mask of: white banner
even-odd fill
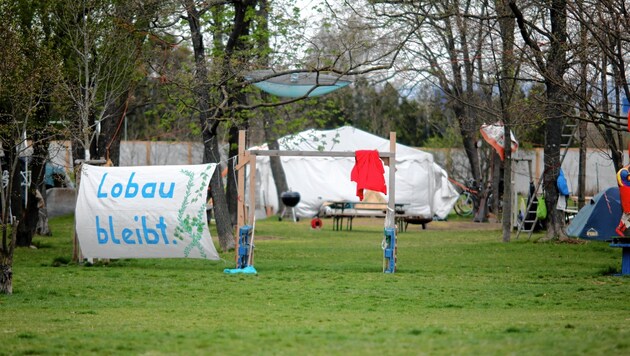
[[[122,167],[103,167],[83,165],[75,213],[76,229],[82,254],[88,258],[173,258],[184,257],[216,260],[220,259],[212,241],[207,224],[206,209],[207,189],[216,164],[197,165]]]

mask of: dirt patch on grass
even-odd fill
[[[262,235],[255,235],[255,239],[260,241],[267,240],[277,240],[281,238],[276,236]]]
[[[501,230],[501,223],[487,222],[481,223],[469,221],[433,221],[426,225],[428,230]],[[413,225],[409,225],[407,229],[412,228]]]
[[[449,221],[432,221],[426,224],[426,229],[429,230],[501,230],[501,223],[493,222],[489,222],[479,223],[473,222],[471,217],[470,221],[459,220]],[[364,226],[372,226],[383,225],[384,220],[380,218],[355,218],[353,222],[353,227]],[[422,230],[422,225],[409,224],[407,228],[409,231]]]

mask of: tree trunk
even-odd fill
[[[16,238],[17,228],[19,221],[15,220],[11,226],[7,223],[1,225],[2,231],[2,245],[0,249],[0,294],[5,294],[9,295],[13,293],[12,284],[12,279],[13,275],[12,271],[13,257]]]
[[[464,150],[467,156],[473,178],[478,186],[482,186],[483,185],[480,168],[480,164],[477,143],[477,135],[476,137],[477,128],[475,127],[474,120],[464,116],[464,110],[455,108],[454,112],[457,116],[460,128]],[[460,105],[457,103],[456,107]],[[479,207],[475,207],[476,210]]]
[[[471,130],[466,130],[462,129],[461,132],[463,140],[464,149],[470,165],[473,178],[477,183],[477,184],[481,184],[481,178],[479,157],[477,147],[477,138]],[[462,124],[460,120],[460,126]]]
[[[15,137],[9,134],[0,150],[6,159],[7,167],[2,165],[2,160],[0,160],[0,173],[5,170],[14,174],[10,179],[6,188],[0,182],[0,193],[2,204],[0,211],[2,214],[0,217],[0,283],[0,294],[12,294],[12,269],[13,257],[18,221],[13,220],[9,211],[13,209],[13,199],[19,199],[19,195],[14,196],[14,186],[19,184],[20,180],[16,178],[16,173],[19,178],[19,164],[17,154],[14,148],[16,143]]]
[[[39,218],[39,211],[37,195],[36,191],[43,185],[45,170],[45,164],[48,157],[49,137],[44,131],[35,131],[32,136],[33,138],[33,151],[28,169],[31,173],[31,181],[26,192],[27,196],[26,205],[22,210],[19,218],[22,222],[17,228],[17,237],[16,246],[25,247],[31,246]],[[20,200],[20,205],[23,203],[22,196]]]
[[[578,198],[577,202],[578,206],[578,210],[585,206],[586,176],[586,166],[587,150],[586,143],[588,122],[584,121],[580,121],[578,125],[579,125],[579,158],[578,181]]]
[[[546,89],[545,117],[546,121],[545,128],[545,135],[543,183],[548,220],[546,240],[566,238],[563,230],[564,222],[563,217],[556,208],[558,197],[557,181],[561,162],[560,155],[562,140],[562,120],[566,117],[567,101],[563,89],[565,84],[564,75],[568,67],[567,56],[567,0],[553,0],[549,2],[549,12],[551,27],[551,32],[549,36],[549,51],[543,52],[539,47],[537,42],[530,37],[523,15],[514,0],[510,0],[509,5],[516,18],[521,34],[527,45],[532,49],[538,69],[543,76]],[[544,61],[543,54],[547,54]]]
[[[588,122],[586,121],[587,111],[586,103],[584,101],[580,101],[580,116],[583,120],[578,121],[579,151],[577,201],[578,210],[585,206],[586,169],[587,151],[586,140],[587,136]],[[587,98],[588,92],[588,67],[589,59],[586,51],[581,51],[579,57],[581,62],[580,65],[580,85],[579,90],[580,94],[583,98]],[[588,46],[588,27],[584,24],[580,24],[580,42],[584,47]]]
[[[567,238],[563,230],[564,224],[563,216],[556,208],[558,197],[557,180],[559,173],[561,162],[560,156],[562,140],[562,121],[566,114],[567,102],[566,97],[563,93],[564,75],[567,69],[566,48],[567,33],[566,28],[567,17],[566,12],[567,5],[565,0],[551,0],[550,18],[553,37],[550,44],[545,75],[547,107],[544,155],[545,168],[543,172],[545,200],[548,214],[547,239],[558,239]]]
[[[77,165],[76,161],[79,160],[84,160],[85,158],[85,151],[83,148],[82,142],[81,140],[76,138],[77,137],[73,137],[71,143],[71,156],[73,161],[72,164],[76,167]]]
[[[221,177],[220,166],[219,165],[212,176],[210,184],[218,236],[220,247],[224,252],[235,248],[235,243],[233,231],[225,194],[223,182]],[[204,145],[204,162],[218,163],[220,159],[218,140],[216,133],[207,129],[203,131]]]
[[[464,93],[464,81],[462,75],[462,64],[460,61],[460,52],[456,45],[455,33],[452,22],[448,20],[444,22],[445,27],[446,45],[446,49],[449,53],[450,63],[453,79],[452,89],[450,93],[454,98],[453,110],[458,121],[465,151],[469,161],[472,175],[475,182],[480,186],[486,182],[481,182],[481,173],[479,163],[479,159],[476,142],[477,142],[477,132],[478,128],[476,122],[470,112],[470,108],[466,106],[468,96],[472,91],[472,87],[468,81],[467,93]],[[472,74],[469,70],[467,79],[472,78]],[[453,18],[457,21],[461,19],[456,16]],[[473,68],[468,65],[467,69]]]
[[[278,208],[277,214],[282,214],[284,209],[284,205],[281,198],[281,194],[289,190],[284,169],[281,161],[281,157],[273,156],[275,157],[270,157],[270,166],[276,189],[277,192]],[[280,148],[277,140],[277,136],[272,127],[272,119],[268,111],[264,111],[264,121],[263,123],[266,141],[269,149],[272,150],[279,150]]]
[[[249,0],[233,2],[234,8],[232,28],[222,54],[223,58],[217,58],[220,63],[222,63],[221,76],[226,83],[221,87],[223,92],[229,93],[226,98],[228,108],[220,108],[220,112],[224,115],[228,110],[232,110],[230,116],[233,119],[242,118],[243,122],[238,122],[245,127],[248,127],[247,115],[239,115],[238,109],[233,109],[234,104],[247,104],[247,97],[240,87],[233,85],[231,78],[240,75],[234,68],[236,58],[240,61],[246,61],[247,59],[241,58],[242,54],[236,51],[243,50],[252,49],[244,38],[249,35],[252,18],[248,15],[254,8],[255,1]],[[233,224],[237,225],[238,195],[238,188],[232,178],[227,185],[230,187],[228,194],[229,202],[230,206],[225,205],[228,209],[228,216]],[[238,127],[234,121],[230,129],[229,136],[230,152],[236,157],[238,146]],[[235,172],[232,172],[231,177],[235,177]],[[249,208],[255,210],[255,206]],[[236,243],[232,241],[233,247]],[[255,194],[254,191],[249,194]]]
[[[232,225],[236,227],[238,218],[237,215],[239,199],[237,183],[235,178],[237,173],[230,161],[228,167],[226,196],[228,205],[228,209]],[[229,129],[229,142],[228,157],[236,157],[238,154],[238,142],[239,128],[236,124],[232,124]]]
[[[492,188],[491,193],[493,197],[489,203],[491,204],[490,207],[495,216],[497,220],[500,218],[499,213],[500,202],[501,192],[501,185],[503,169],[503,163],[506,161],[502,161],[496,150],[493,154],[493,165]],[[511,142],[508,138],[505,143]],[[506,128],[506,125],[504,125],[504,132]],[[510,137],[509,135],[505,137]]]
[[[12,286],[12,276],[13,278],[12,267],[13,260],[12,256],[5,256],[3,253],[0,257],[0,294],[11,295],[13,291]]]
[[[209,100],[210,88],[207,82],[208,78],[206,64],[205,49],[202,36],[199,15],[194,2],[190,0],[186,2],[187,19],[191,33],[195,62],[195,86],[193,91],[196,98],[200,124],[203,130],[204,154],[204,162],[213,163],[219,163],[220,159],[218,139],[216,132],[218,124],[218,119],[209,117]],[[220,169],[217,169],[214,174],[211,180],[211,193],[214,206],[214,210],[220,247],[224,251],[234,248],[235,244],[233,231],[222,181],[221,178]]]
[[[286,175],[282,165],[281,158],[276,156],[269,157],[271,171],[277,193],[278,209],[276,213],[281,215],[285,208],[281,198],[281,194],[289,189],[286,179]],[[262,30],[263,35],[259,39],[258,44],[259,48],[264,49],[266,53],[271,52],[269,46],[269,30],[268,25],[269,9],[267,0],[260,0],[259,5],[258,16],[262,19],[259,25]],[[278,134],[274,129],[272,116],[270,110],[262,110],[263,120],[263,129],[266,142],[270,150],[279,150],[280,148],[277,140]],[[265,66],[269,66],[269,60],[268,55],[261,56],[261,65]],[[264,92],[260,95],[263,101],[268,101],[270,96]]]
[[[114,105],[109,106],[105,115],[104,115],[107,119],[101,122],[101,130],[98,142],[98,157],[111,160],[113,166],[119,166],[120,160],[121,127],[124,122],[124,118],[126,114],[127,106],[129,95],[131,89],[127,89],[119,98]]]
[[[611,159],[613,163],[614,171],[615,173],[623,167],[623,153],[620,148],[622,144],[617,144],[617,140],[615,138],[615,134],[610,128],[606,128],[604,136],[607,144],[610,151]],[[604,113],[605,119],[609,119],[609,115]]]
[[[11,216],[17,219],[21,219],[24,213],[25,208],[22,200],[23,198],[23,193],[24,188],[21,184],[22,180],[21,172],[24,168],[20,161],[17,166],[13,173],[11,179],[12,181],[11,190],[12,191],[8,192],[10,196],[9,200],[10,210]],[[13,159],[18,160],[17,153],[11,152],[10,158]],[[17,234],[17,224],[15,228]]]
[[[115,101],[108,106],[104,116],[106,119],[101,122],[101,132],[98,141],[98,152],[100,157],[110,160],[113,166],[119,166],[120,162],[120,146],[122,131],[126,116],[129,102],[138,80],[133,77],[127,76],[129,84]],[[132,2],[120,2],[115,9],[115,16],[125,23],[129,28],[133,28],[134,32],[129,34],[132,38],[134,45],[134,63],[138,63],[143,51],[142,47],[149,36],[144,35],[149,33],[151,25],[149,20],[155,15],[153,11],[156,11],[155,3],[145,3],[139,2],[141,8],[136,8]]]
[[[514,31],[516,23],[515,17],[511,16],[511,11],[505,1],[497,0],[496,5],[499,22],[502,46],[501,59],[501,65],[499,83],[501,110],[502,118],[504,125],[504,151],[503,172],[502,229],[502,242],[511,242],[512,219],[512,160],[511,137],[512,116],[510,110],[512,100],[516,87],[515,83],[516,73],[516,66],[514,54],[514,42],[515,38]]]
[[[502,205],[502,242],[510,242],[511,240],[512,220],[511,222],[512,214],[512,160],[511,137],[511,129],[509,113],[505,112],[504,115],[504,137],[506,137],[504,144],[503,178]],[[497,201],[499,201],[499,197],[497,196]],[[504,110],[508,110],[506,107]]]
[[[559,174],[561,161],[560,158],[561,149],[562,119],[563,112],[561,107],[557,104],[550,103],[560,103],[562,99],[559,89],[556,85],[548,85],[548,92],[549,108],[547,117],[544,152],[544,164],[543,183],[546,207],[547,209],[547,239],[557,239],[566,237],[563,231],[564,223],[564,219],[556,208],[559,193],[557,186],[557,179]]]
[[[607,126],[600,130],[610,151],[615,173],[623,167],[622,162],[623,156],[616,141],[614,131],[609,127]],[[602,92],[607,93],[609,92],[608,85],[608,73],[606,69],[609,66],[608,59],[605,55],[602,55],[601,72],[602,88]],[[608,95],[603,95],[601,103],[601,109],[605,120],[608,121],[611,119],[608,113],[610,105]]]
[[[48,216],[45,196],[46,194],[46,189],[44,184],[42,184],[42,188],[36,191],[37,204],[38,210],[38,217],[37,224],[35,230],[35,234],[42,236],[52,236],[52,232],[50,230],[48,222]]]

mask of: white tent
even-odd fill
[[[451,210],[459,194],[448,180],[447,173],[434,162],[432,154],[400,144],[396,144],[396,173],[395,200],[396,204],[405,204],[405,214],[427,218],[445,218]],[[350,180],[350,174],[355,162],[354,157],[319,157],[283,156],[281,159],[286,176],[289,189],[300,193],[301,199],[295,209],[297,216],[308,218],[315,216],[324,202],[332,201],[360,201],[356,194],[356,183]],[[377,150],[383,152],[389,152],[389,141],[361,130],[348,126],[332,130],[324,131],[308,130],[295,135],[285,136],[279,140],[280,150],[297,151],[340,151],[353,152],[359,150]],[[257,200],[277,211],[278,206],[276,189],[269,163],[269,157],[259,156],[257,160],[257,185],[260,195]],[[385,165],[385,177],[388,177],[388,169]],[[267,149],[266,145],[255,149]]]

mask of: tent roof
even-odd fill
[[[357,150],[377,150],[383,152],[389,152],[390,141],[351,126],[344,126],[339,128],[331,130],[315,130],[313,129],[301,132],[295,135],[288,135],[278,140],[282,150],[305,151],[332,151],[353,152]],[[397,143],[396,146],[396,152],[397,160],[409,160],[433,162],[433,155],[429,153],[407,146]]]
[[[295,208],[298,216],[311,217],[318,213],[323,203],[327,201],[358,201],[356,194],[356,183],[350,180],[351,172],[355,163],[354,152],[358,150],[376,150],[389,153],[390,141],[349,126],[345,126],[334,130],[309,130],[279,139],[279,149],[285,151],[352,152],[347,157],[307,156],[297,154],[293,156],[282,156],[281,161],[286,175],[288,188],[301,194],[301,201]],[[395,196],[396,202],[406,204],[405,212],[411,215],[431,218],[435,215],[443,218],[448,214],[459,195],[447,178],[447,173],[435,163],[432,154],[400,144],[396,144],[396,179]],[[277,194],[269,164],[269,157],[257,157],[260,163],[257,167],[260,171],[260,189],[265,195],[264,200],[272,206],[277,206]],[[266,145],[252,149],[267,149]],[[390,167],[385,166],[385,177]]]
[[[566,229],[567,236],[578,237],[591,240],[598,240],[607,241],[618,236],[615,230],[619,223],[622,214],[619,191],[619,187],[610,187],[600,192],[593,197],[588,204],[583,207],[573,219],[570,225]]]

